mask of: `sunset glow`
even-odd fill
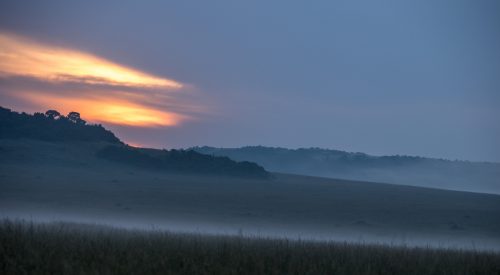
[[[34,42],[30,40],[13,35],[0,33],[0,74],[10,76],[26,76],[48,81],[60,81],[117,86],[178,89],[181,88],[182,84],[173,80],[158,77],[123,66],[93,55],[74,50],[50,46]]]
[[[14,85],[3,92],[3,97],[19,100],[33,107],[33,111],[43,111],[49,109],[56,109],[63,113],[74,111],[80,112],[83,118],[92,123],[99,123],[138,127],[165,127],[177,125],[190,116],[171,111],[172,106],[184,106],[176,99],[182,93],[172,93],[172,90],[182,89],[184,85],[176,81],[151,75],[144,72],[111,62],[101,57],[75,50],[52,46],[36,42],[16,35],[0,33],[0,76],[5,80],[21,77],[38,81],[44,89],[31,86]],[[69,87],[64,83],[72,83]]]
[[[178,124],[184,117],[178,114],[157,110],[127,101],[114,98],[107,98],[105,97],[96,99],[74,98],[62,98],[36,94],[28,93],[18,96],[38,106],[43,106],[44,109],[50,109],[54,106],[59,106],[57,110],[63,113],[68,113],[72,111],[80,111],[83,118],[94,123],[107,123],[130,126],[147,127],[173,126]]]

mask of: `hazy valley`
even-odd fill
[[[474,193],[451,191],[369,182],[361,182],[282,174],[273,174],[273,178],[249,179],[220,175],[194,175],[153,170],[115,162],[96,157],[96,153],[109,144],[103,143],[64,142],[58,143],[29,140],[1,140],[0,176],[1,180],[0,212],[3,216],[48,221],[66,220],[145,228],[162,228],[171,230],[207,233],[242,234],[296,238],[343,240],[400,244],[410,244],[496,249],[500,249],[500,196]]]
[[[234,160],[255,162],[261,165],[269,171],[352,180],[379,182],[473,192],[500,194],[500,163],[484,162],[457,161],[410,156],[373,156],[362,153],[352,153],[343,151],[314,148],[289,149],[258,146],[247,146],[249,147],[234,148],[195,147],[191,149],[201,153],[218,156],[226,156]]]
[[[211,152],[200,153],[193,150],[162,150],[130,147],[100,125],[89,125],[77,119],[55,118],[43,114],[27,115],[0,108],[0,217],[5,219],[0,226],[0,238],[5,238],[3,250],[17,252],[5,255],[10,262],[24,262],[26,254],[44,255],[47,246],[70,251],[36,258],[38,273],[49,273],[53,270],[73,272],[71,267],[58,264],[46,266],[45,261],[71,261],[78,270],[87,270],[84,263],[89,255],[85,242],[102,251],[112,250],[110,261],[100,263],[100,269],[123,266],[129,273],[142,266],[137,262],[121,263],[124,256],[140,259],[158,251],[171,258],[172,246],[181,247],[184,254],[175,263],[203,258],[208,264],[166,265],[159,270],[215,270],[225,273],[232,273],[252,257],[254,263],[264,263],[268,258],[258,250],[264,248],[275,253],[272,259],[277,262],[267,267],[282,271],[312,270],[318,261],[338,261],[338,255],[349,253],[355,257],[366,257],[366,270],[360,271],[352,258],[336,267],[326,264],[317,270],[352,270],[352,274],[369,274],[371,268],[405,270],[414,265],[414,269],[426,272],[442,261],[463,261],[453,270],[497,270],[494,263],[500,247],[500,195],[393,184],[316,177],[266,171],[261,165],[234,156],[230,158]],[[313,250],[316,256],[305,264],[296,257],[285,269],[280,255],[298,256]],[[234,266],[218,266],[219,256],[226,248],[243,254],[234,254]],[[72,236],[78,236],[78,250],[63,248],[62,244]],[[6,266],[4,271],[25,272],[26,264]],[[407,255],[398,265],[386,265],[394,255]],[[123,248],[132,239],[141,249],[137,251]],[[393,168],[400,173],[391,161],[383,167],[388,174]],[[151,246],[143,241],[150,238],[154,242],[163,245]],[[382,258],[374,261],[370,253],[381,253]],[[89,224],[112,226],[108,227],[89,227]],[[432,261],[431,253],[438,253],[439,257]],[[266,169],[272,162],[262,161]],[[101,241],[110,245],[103,248]],[[133,231],[121,231],[124,227]],[[482,261],[476,262],[477,254]],[[48,241],[42,236],[51,236]],[[414,262],[425,261],[425,265]]]

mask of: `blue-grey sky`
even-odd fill
[[[188,89],[175,92],[188,94],[167,104],[160,104],[161,108],[181,109],[191,118],[172,126],[148,128],[108,124],[118,135],[131,143],[165,148],[204,145],[228,147],[251,145],[291,147],[321,147],[378,154],[404,154],[468,160],[500,161],[500,2],[495,0],[391,1],[99,1],[4,1],[0,1],[0,31],[28,38],[35,41],[92,54],[137,70],[183,83]],[[38,85],[22,83],[32,80],[2,78],[0,84],[1,105],[22,111],[27,105],[21,99],[11,96],[12,91]],[[50,86],[35,92],[44,93]],[[52,88],[63,90],[67,85]]]

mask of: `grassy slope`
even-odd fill
[[[110,163],[94,158],[94,152],[105,144],[62,144],[28,141],[11,141],[3,140],[0,144],[0,214],[6,216],[14,215],[43,220],[65,219],[135,226],[147,224],[178,230],[210,232],[259,234],[263,235],[351,240],[421,243],[437,245],[462,245],[500,249],[500,196],[392,185],[337,180],[279,174],[272,180],[254,180],[176,175],[142,170]]]
[[[0,222],[0,273],[5,274],[348,274],[352,275],[371,274],[486,274],[491,275],[500,274],[500,254],[483,252],[426,249],[337,243],[294,241],[265,239],[177,234],[162,232],[129,231],[103,227],[63,223],[39,224],[4,221]]]
[[[350,153],[342,151],[313,148],[305,149],[288,149],[257,146],[258,147],[226,148],[198,147],[192,148],[201,153],[218,156],[226,156],[232,159],[251,161],[259,164],[269,171],[324,177],[362,181],[370,181],[454,190],[485,193],[500,194],[500,163],[469,162],[406,156],[372,156],[360,153]]]

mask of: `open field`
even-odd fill
[[[53,223],[43,224],[4,220],[0,224],[0,252],[1,258],[0,273],[5,274],[349,274],[353,275],[368,274],[486,274],[491,275],[500,274],[500,253],[421,248],[395,247],[376,245],[282,240],[265,238],[248,238],[237,236],[215,236],[188,234],[178,234],[161,231],[150,231],[128,230],[82,224],[64,223]]]
[[[0,167],[0,215],[4,217],[17,217],[38,221],[68,221],[97,223],[134,228],[154,228],[186,232],[253,235],[294,238],[364,242],[379,242],[411,245],[496,250],[500,248],[500,196],[465,192],[460,192],[376,183],[360,182],[278,174],[272,180],[257,180],[220,177],[177,175],[114,164],[95,157],[95,150],[103,145],[86,143],[78,144],[3,140],[1,144]]]

